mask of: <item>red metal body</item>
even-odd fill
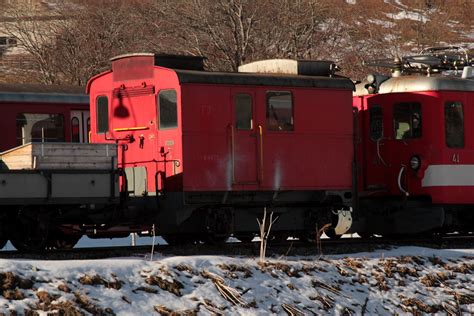
[[[426,197],[434,204],[474,204],[474,139],[472,130],[474,114],[474,82],[465,79],[414,77],[391,78],[382,84],[388,86],[380,93],[354,96],[354,105],[359,109],[360,140],[358,156],[360,172],[359,176],[359,189],[361,197],[400,196],[412,199]],[[422,128],[420,137],[403,139],[396,139],[394,121],[394,105],[402,103],[418,103],[421,107]],[[445,105],[454,102],[462,104],[464,123],[464,145],[454,148],[447,145],[446,135]],[[371,138],[371,121],[369,109],[379,106],[383,111],[383,137],[378,141]],[[421,166],[417,171],[410,168],[410,159],[417,155],[421,161]],[[404,90],[404,80],[412,86]],[[402,190],[399,185],[399,175]]]
[[[163,190],[170,191],[214,191],[351,190],[352,183],[353,137],[351,99],[351,91],[348,87],[338,89],[302,87],[287,85],[235,84],[217,81],[222,74],[206,73],[206,79],[198,78],[200,72],[178,71],[153,65],[153,56],[133,56],[113,61],[113,72],[107,72],[90,79],[88,90],[91,96],[92,142],[114,141],[126,145],[119,164],[125,167],[145,166],[147,175],[147,193]],[[266,107],[268,91],[284,91],[291,92],[293,104],[294,131],[271,131],[267,129]],[[158,125],[157,96],[160,92],[169,89],[176,90],[178,128],[160,129]],[[233,101],[238,94],[248,94],[252,100],[252,125],[250,129],[240,130],[235,127],[236,108]],[[106,96],[108,100],[108,132],[98,134],[96,103],[99,96]],[[239,82],[245,81],[246,75],[240,75]]]
[[[0,146],[0,152],[10,149],[29,141],[63,141],[67,142],[74,141],[83,142],[87,141],[88,132],[87,127],[89,115],[89,101],[87,97],[83,92],[83,88],[77,87],[50,86],[30,85],[5,85],[0,85],[0,124],[2,131]],[[26,134],[20,125],[28,120],[28,116],[33,117],[35,116],[36,122],[31,124]],[[59,118],[60,126],[53,126],[55,121],[46,121],[53,116]],[[54,129],[54,139],[48,136],[47,128]]]

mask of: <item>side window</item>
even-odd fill
[[[445,105],[445,134],[446,146],[450,148],[464,148],[464,125],[463,110],[463,106],[461,102],[446,102]]]
[[[235,116],[236,120],[235,125],[238,130],[253,130],[253,123],[252,112],[253,114],[252,105],[252,97],[247,94],[237,94],[234,101],[235,103]]]
[[[108,98],[105,96],[99,96],[96,101],[96,111],[97,133],[105,133],[109,131],[109,126],[108,105]]]
[[[267,94],[267,106],[266,113],[267,125],[267,129],[273,131],[290,131],[294,130],[293,107],[292,96],[291,92],[281,91],[268,91]]]
[[[64,118],[62,114],[47,114],[25,113],[19,113],[16,117],[16,126],[17,144],[20,145],[30,142],[61,142],[65,141]]]
[[[381,107],[377,105],[370,107],[369,110],[369,121],[370,127],[369,125],[370,130],[369,131],[371,140],[376,141],[382,139],[383,135],[383,111]]]
[[[394,134],[395,139],[399,140],[406,139],[420,138],[422,134],[422,118],[421,107],[420,103],[411,102],[409,103],[399,103],[394,105],[393,112]]]
[[[77,117],[73,117],[71,120],[71,142],[75,142],[76,143],[80,142],[80,131],[79,120]]]
[[[159,117],[158,122],[159,120],[159,129],[166,129],[173,128],[177,127],[177,95],[175,90],[161,90],[158,95],[158,110],[157,112]]]

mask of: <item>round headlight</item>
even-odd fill
[[[420,168],[421,164],[421,159],[417,156],[412,156],[410,160],[410,167],[414,170],[418,170]]]
[[[373,74],[369,74],[367,77],[367,82],[372,85],[374,82],[375,84],[375,79],[376,79],[374,75]]]

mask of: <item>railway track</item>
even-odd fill
[[[345,238],[337,240],[322,239],[319,248],[316,243],[303,242],[296,240],[289,240],[285,242],[269,243],[267,247],[267,257],[298,256],[307,256],[369,252],[379,249],[388,249],[401,246],[415,246],[442,249],[474,249],[474,235],[456,236],[458,235],[437,238],[407,239],[397,239],[375,238],[366,239],[358,238]],[[96,259],[119,257],[127,257],[148,258],[152,257],[152,245],[144,246],[126,246],[114,247],[80,248],[64,251],[54,251],[39,253],[27,253],[15,251],[0,251],[0,258],[7,259],[59,260]],[[213,245],[205,244],[200,244],[173,246],[167,245],[154,245],[153,250],[153,259],[162,256],[222,255],[231,256],[240,256],[259,257],[260,242],[256,242],[244,243],[238,242]]]

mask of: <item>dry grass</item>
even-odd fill
[[[117,278],[113,276],[114,279],[112,281],[108,281],[96,274],[97,275],[85,275],[81,277],[80,277],[78,281],[83,285],[89,285],[93,286],[98,285],[102,285],[106,287],[107,288],[112,288],[118,290],[120,290],[124,282],[120,280],[116,279]]]
[[[171,281],[169,281],[157,275],[152,275],[145,279],[146,284],[157,286],[164,290],[174,294],[179,297],[182,296],[181,291],[184,287],[182,283],[174,279]]]

